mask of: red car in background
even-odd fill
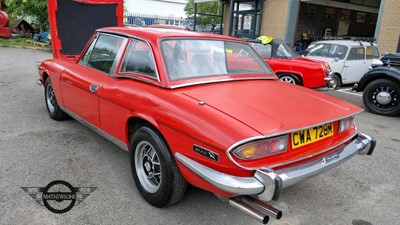
[[[309,88],[316,88],[326,86],[332,78],[333,74],[329,64],[323,61],[309,59],[301,56],[290,47],[290,46],[279,39],[274,39],[270,38],[259,38],[262,40],[251,40],[249,41],[255,50],[262,56],[279,78],[283,81],[303,86]]]

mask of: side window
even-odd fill
[[[138,40],[132,40],[125,55],[120,72],[133,73],[138,73],[152,77],[157,78],[154,59],[150,46],[146,42]]]
[[[84,55],[80,63],[86,64],[88,66],[106,73],[109,73],[113,65],[118,51],[121,46],[123,39],[115,36],[105,34],[101,34],[97,39],[94,44],[93,49],[91,46],[88,50]]]
[[[378,48],[374,46],[368,46],[366,50],[366,58],[369,59],[378,59],[379,57],[379,55]]]
[[[365,59],[365,58],[364,54],[365,56],[364,48],[362,47],[358,48],[353,48],[351,49],[347,58],[347,60],[361,60]]]

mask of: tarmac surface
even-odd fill
[[[232,224],[254,225],[260,223],[207,192],[194,187],[189,187],[182,201],[175,206],[161,209],[153,207],[144,201],[137,190],[131,175],[128,154],[73,119],[61,122],[50,120],[45,107],[43,89],[33,82],[38,78],[37,69],[42,60],[53,57],[50,52],[26,49],[6,48],[0,47],[0,224],[126,224],[150,225],[155,224],[193,224],[197,225],[222,224]],[[319,225],[323,224],[342,225],[367,225],[400,224],[400,117],[386,117],[372,114],[366,111],[355,117],[359,131],[372,135],[379,142],[372,156],[359,156],[321,175],[312,178],[284,190],[279,201],[270,204],[284,212],[281,221],[273,220],[268,224],[277,225]],[[63,214],[55,214],[40,205],[20,187],[43,187],[55,180],[66,180],[75,187],[98,187],[82,203]],[[362,107],[361,97],[346,90],[336,91],[321,89],[325,93],[344,99]]]

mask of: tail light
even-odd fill
[[[352,117],[348,117],[341,120],[340,121],[338,133],[340,133],[348,129],[353,126],[355,126],[354,123],[354,116],[350,116]]]
[[[235,156],[241,159],[248,160],[252,160],[261,158],[282,153],[286,152],[287,150],[288,140],[288,136],[286,135],[287,136],[282,136],[268,139],[260,141],[248,143],[239,147],[233,151],[232,152]]]

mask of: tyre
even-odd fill
[[[285,82],[294,84],[299,85],[301,85],[300,79],[297,76],[289,74],[282,74],[278,76],[280,80],[281,80]]]
[[[329,87],[334,89],[335,90],[339,89],[341,84],[341,81],[339,76],[335,74],[332,78],[332,79],[329,83],[329,85],[328,83]]]
[[[181,200],[185,192],[187,184],[181,173],[173,156],[168,146],[163,138],[156,130],[149,126],[143,126],[136,131],[131,138],[130,159],[132,174],[136,185],[143,198],[152,205],[156,207],[164,207],[172,205]]]
[[[400,114],[400,86],[399,84],[387,79],[379,79],[374,81],[367,85],[364,91],[363,96],[363,102],[366,108],[371,112],[377,114],[388,116],[395,116]]]
[[[60,108],[57,102],[56,96],[55,95],[54,90],[51,83],[50,78],[47,78],[45,84],[45,88],[44,90],[46,107],[49,115],[52,119],[59,121],[64,120],[69,117],[67,115],[61,108]]]

